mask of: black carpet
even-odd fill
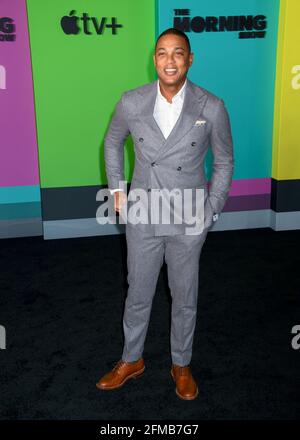
[[[203,248],[200,263],[200,279],[197,323],[194,340],[191,369],[199,387],[199,397],[192,401],[182,401],[175,393],[175,385],[170,375],[171,362],[169,341],[170,319],[170,298],[165,264],[160,274],[144,351],[146,369],[142,378],[128,381],[121,389],[110,391],[99,391],[94,384],[120,359],[123,345],[122,316],[127,289],[126,278],[126,243],[124,235],[44,241],[42,237],[0,240],[1,269],[0,278],[0,324],[6,328],[7,343],[6,350],[0,350],[0,384],[1,390],[0,419],[245,419],[296,419],[300,413],[300,350],[294,350],[291,345],[293,325],[300,325],[300,231],[275,232],[270,229],[253,229],[242,231],[210,232]]]

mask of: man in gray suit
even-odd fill
[[[223,100],[188,80],[187,73],[193,61],[189,40],[183,32],[170,27],[158,37],[155,48],[154,59],[158,80],[124,93],[118,103],[105,139],[105,160],[108,185],[114,198],[114,209],[122,215],[125,205],[132,203],[122,184],[124,180],[124,143],[130,132],[134,142],[135,164],[130,190],[131,195],[138,188],[144,190],[148,198],[147,214],[153,211],[153,194],[165,190],[179,189],[182,193],[186,189],[203,191],[204,228],[195,233],[188,232],[187,221],[167,225],[160,219],[154,222],[147,216],[147,222],[136,223],[127,221],[126,226],[128,281],[129,287],[125,304],[123,326],[125,339],[122,357],[113,368],[97,382],[97,388],[104,390],[111,390],[122,386],[128,379],[140,376],[146,368],[142,356],[156,284],[164,258],[167,264],[168,279],[172,300],[170,345],[172,360],[171,375],[176,385],[176,393],[181,399],[190,400],[197,398],[198,388],[189,366],[191,360],[193,339],[196,321],[198,290],[199,258],[207,233],[223,208],[229,193],[233,171],[233,146],[229,119]],[[209,189],[205,178],[204,161],[210,145],[213,153],[213,171]],[[196,207],[195,197],[192,198],[192,209]]]

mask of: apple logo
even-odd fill
[[[73,10],[72,10],[69,15],[70,16],[66,16],[62,17],[61,22],[61,26],[63,30],[66,34],[78,34],[80,30],[80,29],[77,24],[78,17],[72,15],[77,11]]]

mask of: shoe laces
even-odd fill
[[[114,365],[113,371],[117,371],[118,372],[123,366],[124,364],[125,366],[125,361],[121,360],[119,360],[115,366]]]

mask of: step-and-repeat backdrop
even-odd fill
[[[188,34],[194,54],[194,62],[189,74],[189,79],[223,99],[230,115],[234,144],[235,163],[234,178],[229,197],[222,213],[212,230],[270,227],[276,230],[300,228],[300,125],[297,119],[300,97],[300,33],[297,21],[300,11],[298,0],[213,0],[207,1],[183,0],[174,8],[173,0],[102,0],[55,0],[45,3],[38,0],[1,0],[0,23],[0,237],[44,235],[44,239],[121,233],[124,229],[120,225],[106,224],[100,225],[95,218],[100,202],[95,199],[98,189],[107,186],[104,164],[103,141],[116,103],[123,92],[156,79],[152,56],[156,37],[166,28],[177,27]],[[124,149],[125,178],[130,182],[134,166],[133,144],[129,137]],[[208,153],[206,162],[207,178],[211,176],[212,154]]]

